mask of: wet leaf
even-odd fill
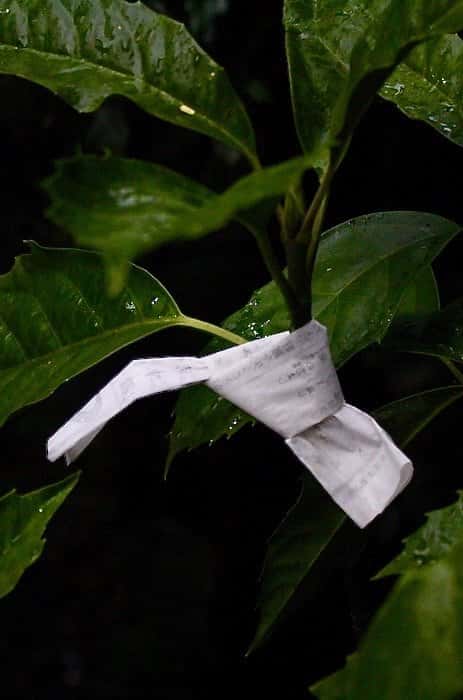
[[[380,93],[383,97],[395,103],[408,117],[424,121],[437,130],[443,135],[459,145],[463,145],[463,41],[456,35],[447,35],[424,43],[415,48],[388,78]]]
[[[319,2],[315,0],[285,0],[286,41],[296,125],[303,148],[308,151],[322,144],[328,149],[349,139],[351,133],[385,80],[398,63],[405,58],[409,49],[418,42],[463,29],[463,4],[461,0],[390,0],[372,3],[368,0],[334,0],[330,2]]]
[[[43,183],[52,203],[46,214],[58,225],[69,231],[78,245],[98,249],[114,260],[130,259],[173,240],[193,237],[188,227],[175,225],[183,215],[192,215],[213,195],[211,191],[192,180],[166,168],[151,163],[114,157],[85,156],[59,161],[54,174]]]
[[[174,124],[195,130],[219,140],[243,152],[253,164],[257,163],[253,130],[248,117],[225,73],[196,43],[181,24],[151,10],[141,3],[129,3],[121,0],[0,0],[0,72],[17,75],[37,83],[53,91],[81,113],[96,110],[109,95],[121,95],[133,101],[147,112]]]
[[[338,367],[371,343],[381,341],[394,318],[404,293],[459,230],[457,225],[433,215],[404,212],[360,216],[323,234],[314,277],[314,314],[328,328],[333,359]],[[176,419],[171,436],[169,464],[179,452],[213,442],[225,435],[232,436],[251,420],[238,409],[202,385],[182,391],[176,407]],[[229,317],[224,323],[225,327],[250,340],[286,330],[290,327],[290,318],[286,307],[275,285],[271,283],[256,292],[246,306]],[[224,346],[214,340],[205,350],[210,353]],[[431,302],[435,304],[435,296],[430,295]]]
[[[16,585],[26,569],[34,563],[40,556],[46,543],[42,537],[47,525],[54,514],[74,488],[79,478],[79,474],[74,474],[63,481],[24,495],[20,495],[13,491],[0,498],[0,597],[6,596]]]
[[[131,266],[126,286],[117,298],[109,299],[105,292],[105,277],[102,257],[98,254],[72,250],[46,249],[33,244],[30,253],[17,258],[12,271],[0,277],[0,423],[4,422],[9,415],[26,405],[36,402],[50,395],[60,384],[100,361],[115,351],[149,334],[171,326],[189,324],[161,283],[141,268]]]
[[[430,565],[446,556],[454,547],[463,541],[463,493],[460,491],[458,499],[453,505],[428,513],[426,523],[404,541],[404,548],[400,555],[385,567],[375,578],[380,578],[391,575],[398,575]],[[463,395],[461,388],[459,398]]]
[[[217,194],[186,177],[160,166],[140,161],[111,157],[101,158],[85,156],[59,162],[56,173],[43,183],[53,203],[47,212],[54,222],[68,230],[79,245],[103,250],[111,259],[130,259],[141,253],[153,250],[166,243],[178,240],[194,240],[223,227],[233,218],[243,218],[251,228],[259,226],[250,210],[263,202],[278,200],[314,161],[313,157],[298,158],[259,171],[241,179],[223,193]]]
[[[458,225],[431,214],[408,212],[386,212],[359,217],[328,231],[323,237],[318,259],[316,276],[314,280],[314,311],[317,318],[329,328],[331,350],[338,366],[344,364],[348,359],[373,342],[382,340],[396,313],[405,292],[414,281],[429,265],[445,246],[460,230]]]

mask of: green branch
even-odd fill
[[[280,263],[267,231],[258,229],[249,222],[242,219],[238,220],[253,234],[259,249],[262,258],[272,279],[278,288],[286,304],[292,319],[293,319],[296,312],[297,304],[297,299],[291,286],[281,267]],[[279,219],[283,214],[278,207],[277,215],[279,211]]]

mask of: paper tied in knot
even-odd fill
[[[388,506],[410,481],[413,473],[412,464],[371,416],[345,402],[330,353],[326,328],[314,320],[293,333],[286,332],[249,342],[202,358],[190,357],[172,357],[135,360],[128,365],[48,440],[48,457],[52,462],[64,455],[68,464],[77,458],[109,420],[140,398],[201,383],[207,386],[282,436],[290,449],[358,526],[364,527]]]

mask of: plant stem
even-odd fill
[[[262,258],[272,279],[275,283],[283,297],[290,313],[292,318],[297,304],[297,299],[291,286],[280,265],[277,255],[271,242],[267,231],[258,229],[249,222],[243,219],[239,219],[242,224],[252,233],[257,243]],[[283,214],[280,209],[279,219]]]
[[[245,338],[223,328],[207,322],[195,318],[184,316],[177,324],[193,328],[213,335],[223,339],[235,345],[243,344],[247,342]]]
[[[318,211],[315,217],[312,229],[312,233],[306,254],[306,266],[307,284],[309,288],[309,302],[310,314],[312,311],[312,283],[313,275],[323,224],[325,214],[329,197],[329,189],[325,194],[325,196],[321,203]]]
[[[250,165],[251,165],[252,169],[256,172],[262,169],[262,165],[258,156],[259,155],[257,155],[250,151],[246,151],[246,156]]]
[[[288,279],[291,285],[292,291],[295,301],[291,308],[292,328],[294,330],[303,326],[311,319],[311,293],[310,286],[307,282],[307,273],[305,263],[307,246],[298,242],[296,239],[290,239],[285,241],[285,247],[288,270]]]
[[[447,359],[447,358],[440,356],[441,361],[445,364],[454,377],[455,377],[459,384],[463,385],[463,374],[456,366],[452,361]]]
[[[312,317],[312,277],[323,221],[328,199],[331,181],[335,171],[328,167],[297,234],[284,240],[288,266],[288,279],[296,298],[296,311],[293,315],[293,324],[294,328],[300,327],[309,321]]]
[[[291,313],[297,301],[294,293],[281,267],[273,247],[267,233],[263,234],[255,234],[260,253],[273,280],[278,287]]]
[[[351,139],[347,138],[339,147],[332,150],[329,163],[321,179],[319,186],[300,228],[294,239],[295,245],[287,241],[287,255],[289,246],[295,250],[289,250],[293,259],[292,268],[288,275],[289,282],[295,290],[297,298],[305,308],[299,322],[301,326],[303,316],[306,322],[312,318],[312,284],[314,268],[322,231],[324,218],[330,193],[332,181],[347,153]],[[297,246],[300,246],[301,256],[299,260],[297,256]]]
[[[297,240],[302,244],[307,244],[312,243],[312,237],[313,225],[319,211],[327,197],[327,194],[329,190],[334,173],[334,169],[330,165],[325,172],[321,180],[317,191],[307,212],[301,227],[296,237]]]

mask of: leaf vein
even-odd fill
[[[18,336],[16,331],[14,331],[10,325],[6,320],[3,314],[0,311],[0,320],[3,325],[7,331],[15,340],[19,348],[27,360],[30,356],[29,352],[26,349],[23,343]]]

